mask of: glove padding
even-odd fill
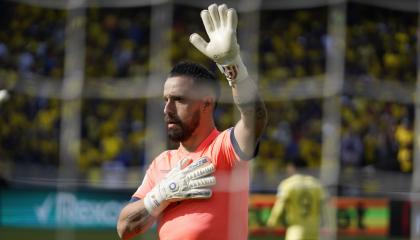
[[[237,15],[235,9],[228,9],[225,4],[218,6],[213,4],[208,7],[208,10],[201,11],[201,17],[206,31],[210,40],[208,43],[197,33],[193,33],[190,37],[190,41],[197,49],[217,63],[222,65],[229,64],[239,53],[239,46],[237,43],[236,35],[237,21]]]
[[[205,55],[215,61],[219,68],[225,75],[231,86],[244,79],[249,75],[240,57],[236,33],[238,19],[236,11],[232,8],[228,9],[226,4],[219,5],[213,4],[208,7],[208,10],[201,11],[201,17],[206,31],[210,40],[208,43],[199,34],[195,33],[191,34],[190,41],[195,47]]]
[[[187,199],[206,199],[211,197],[212,193],[211,189],[207,187],[215,185],[216,181],[215,177],[211,175],[215,170],[214,165],[205,157],[203,157],[194,162],[189,157],[182,160],[163,178],[159,184],[152,189],[145,197],[144,202],[145,207],[150,214],[157,217],[171,202],[179,201]]]

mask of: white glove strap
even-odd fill
[[[216,63],[220,71],[224,74],[226,78],[229,83],[229,86],[234,87],[240,82],[246,80],[248,77],[248,72],[239,54],[234,58],[234,60],[225,64],[222,64]]]
[[[144,205],[149,214],[156,217],[165,209],[167,204],[163,204],[163,198],[162,200],[159,191],[159,185],[158,185],[148,193],[146,195],[144,199]]]

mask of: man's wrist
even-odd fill
[[[222,64],[220,63],[216,63],[219,69],[225,76],[231,87],[234,87],[239,83],[248,79],[248,73],[247,69],[242,60],[239,54],[234,58],[234,59],[228,62]]]
[[[159,190],[159,186],[157,186],[148,193],[146,195],[144,199],[144,205],[149,214],[156,217],[165,209],[168,204],[166,204],[162,198],[161,198]]]
[[[155,195],[152,190],[151,192],[147,193],[147,194],[144,199],[144,205],[149,214],[154,215],[155,209],[157,209],[160,205],[160,204],[156,199]]]

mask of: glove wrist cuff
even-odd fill
[[[240,82],[246,80],[248,77],[248,73],[247,69],[242,60],[239,54],[233,59],[233,60],[222,64],[218,63],[216,63],[220,71],[224,74],[226,78],[229,83],[229,86],[234,87]]]
[[[159,194],[159,189],[155,189],[157,188],[154,189],[148,193],[146,195],[144,199],[144,205],[149,214],[155,217],[156,217],[165,209],[168,204],[164,203],[160,197],[158,196]]]

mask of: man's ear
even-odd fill
[[[204,106],[203,108],[205,109],[211,106],[212,101],[213,103],[213,98],[209,96],[205,97],[204,96],[203,103],[204,101]]]

